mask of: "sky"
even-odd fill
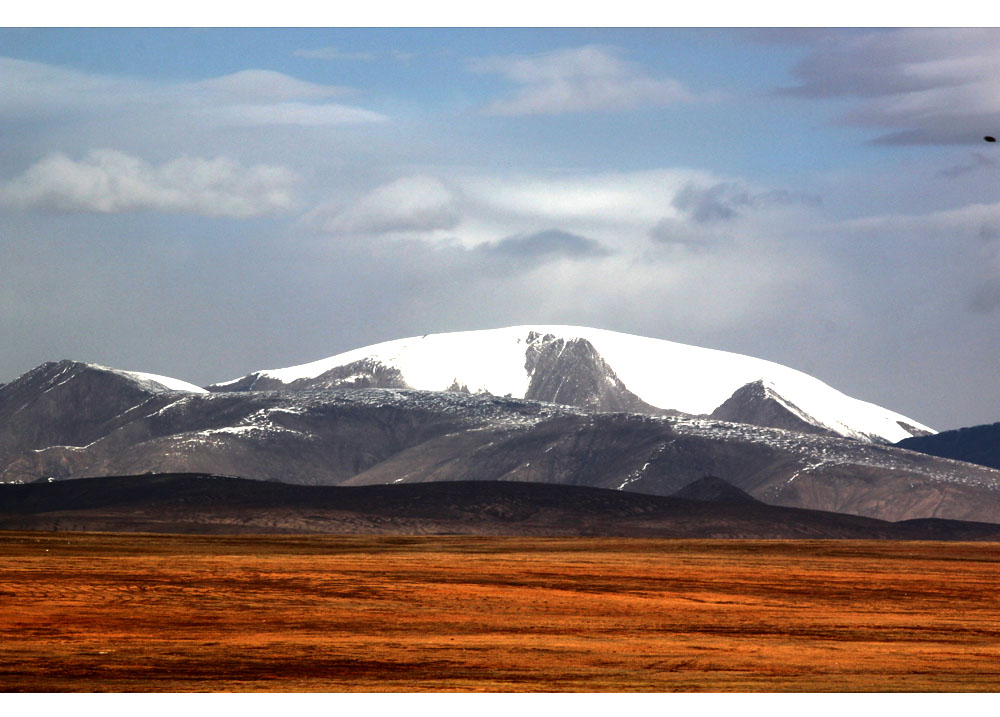
[[[300,364],[376,342],[421,334],[537,323],[591,326],[757,356],[802,370],[857,398],[879,404],[939,429],[1000,421],[1000,145],[982,138],[1000,134],[1000,29],[523,28],[0,29],[0,382],[12,380],[41,362],[69,358],[211,384],[256,370]]]

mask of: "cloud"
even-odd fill
[[[709,187],[698,187],[693,184],[688,184],[674,197],[672,205],[676,208],[689,215],[694,222],[701,223],[730,220],[737,216],[736,207],[749,204],[749,195],[747,191],[739,189],[736,185],[729,183],[720,183]]]
[[[0,93],[0,118],[30,118],[64,116],[103,118],[148,117],[152,112],[158,120],[173,117],[190,126],[193,119],[230,125],[328,125],[366,123],[386,120],[384,116],[370,110],[327,101],[331,98],[353,94],[355,90],[345,87],[307,82],[279,72],[253,69],[193,82],[167,82],[83,72],[47,64],[0,57],[0,77],[4,77],[4,92]]]
[[[754,192],[742,185],[734,182],[721,182],[707,186],[688,183],[673,197],[672,206],[683,213],[693,221],[699,224],[730,221],[737,218],[743,209],[795,203],[817,205],[822,202],[818,197],[792,193],[786,190],[771,190]]]
[[[515,231],[503,232],[495,236],[507,236],[513,233],[536,231],[538,226],[557,226],[567,231],[601,238],[610,233],[622,237],[619,241],[628,241],[624,236],[633,231],[643,232],[664,216],[678,213],[670,206],[674,195],[689,183],[709,184],[720,180],[705,172],[682,169],[666,169],[628,172],[564,172],[500,175],[480,174],[456,178],[468,203],[487,221],[498,226],[514,226]]]
[[[304,81],[276,71],[254,69],[240,71],[219,77],[176,86],[182,92],[186,89],[208,92],[216,101],[227,98],[240,102],[250,100],[259,101],[275,101],[279,102],[308,99],[315,100],[355,93],[352,89],[340,86],[324,85]]]
[[[915,265],[911,273],[901,271],[895,276],[909,284],[908,292],[918,287],[926,294],[920,300],[927,301],[930,296],[946,307],[958,303],[957,308],[979,314],[988,314],[1000,307],[997,298],[1000,294],[1000,231],[996,222],[1000,214],[1000,203],[970,204],[959,208],[916,214],[876,216],[841,222],[833,227],[839,235],[853,238],[855,253],[859,256],[870,247],[882,254],[891,250],[898,266]]]
[[[842,29],[813,27],[763,27],[761,28],[750,28],[743,30],[744,34],[759,42],[777,45],[814,45],[819,41],[825,40],[834,35],[842,33]]]
[[[686,170],[664,170],[604,173],[564,173],[502,174],[439,170],[436,177],[426,174],[411,175],[379,185],[356,198],[338,197],[319,205],[302,217],[306,223],[334,235],[378,236],[403,233],[442,249],[446,245],[469,250],[488,246],[495,256],[557,251],[567,254],[597,253],[597,245],[612,253],[636,242],[662,217],[678,213],[670,205],[675,193],[689,182],[710,183],[717,181],[705,173]]]
[[[425,175],[415,175],[401,178],[377,187],[354,204],[331,217],[323,218],[326,210],[322,207],[314,211],[312,218],[319,219],[324,230],[333,233],[376,235],[411,232],[430,232],[435,230],[452,228],[458,223],[459,217],[456,197],[439,179]]]
[[[523,264],[524,260],[597,259],[621,256],[657,261],[678,258],[664,252],[664,247],[677,246],[690,250],[730,250],[765,227],[773,233],[790,224],[815,219],[816,198],[776,188],[760,187],[694,170],[674,169],[599,173],[577,172],[550,172],[501,174],[440,170],[435,175],[414,175],[383,183],[354,198],[334,197],[302,216],[303,223],[332,236],[416,240],[437,251],[465,252],[484,260]]]
[[[996,213],[992,221],[986,221],[980,227],[978,233],[978,259],[977,276],[969,298],[969,307],[974,313],[989,314],[1000,309],[1000,231],[995,222],[1000,213]]]
[[[1000,166],[1000,162],[997,158],[988,156],[978,152],[973,152],[971,162],[957,165],[944,169],[938,171],[938,175],[946,178],[953,179],[974,172],[985,169],[994,168]]]
[[[499,75],[520,86],[520,90],[510,97],[492,102],[484,110],[486,114],[509,116],[591,112],[609,112],[629,110],[646,106],[661,106],[694,101],[694,96],[678,81],[668,78],[656,78],[646,75],[640,67],[622,59],[617,48],[593,45],[533,55],[505,56],[475,59],[468,64],[472,72]]]
[[[486,254],[501,257],[532,260],[561,257],[579,258],[606,256],[613,253],[596,240],[556,229],[550,229],[531,233],[507,237],[496,242],[480,245],[479,250]]]
[[[718,230],[706,227],[700,224],[673,218],[664,218],[651,228],[648,233],[649,237],[657,244],[663,246],[674,246],[697,251],[714,248],[724,241],[728,240],[728,236],[721,235]]]
[[[373,237],[404,234],[439,248],[446,246],[469,250],[482,250],[482,256],[524,256],[531,255],[598,256],[642,251],[650,238],[659,244],[682,243],[690,246],[714,244],[720,233],[700,226],[730,222],[766,209],[769,222],[777,215],[773,210],[784,205],[817,205],[817,199],[782,190],[757,188],[694,170],[673,169],[629,172],[589,173],[566,172],[501,174],[452,172],[404,177],[379,185],[354,199],[339,197],[321,204],[302,217],[305,222],[329,234]]]
[[[787,94],[806,98],[853,97],[861,102],[843,117],[846,123],[888,131],[875,141],[884,144],[948,144],[981,142],[984,135],[996,132],[1000,110],[1000,30],[987,28],[951,28],[947,29],[910,29],[827,36],[792,69],[800,84],[784,90]]]
[[[781,189],[752,189],[741,182],[727,181],[709,183],[690,181],[674,194],[670,204],[678,215],[664,217],[649,230],[648,235],[657,245],[681,247],[692,250],[716,249],[733,240],[734,225],[754,212],[774,209],[789,205],[816,207],[822,204],[819,197],[792,192]],[[743,231],[755,231],[752,226]]]
[[[323,126],[345,124],[359,124],[387,121],[386,117],[378,113],[360,108],[332,103],[316,104],[309,104],[297,102],[285,102],[276,104],[234,105],[208,112],[226,125],[235,126],[290,125],[297,126]]]
[[[183,157],[155,166],[139,158],[111,149],[92,150],[79,162],[59,152],[47,155],[20,175],[0,187],[0,203],[19,208],[37,208],[67,212],[119,213],[145,211],[165,212],[242,218],[285,211],[293,207],[295,174],[285,167],[259,164],[247,167],[223,157],[212,159]]]
[[[975,286],[970,297],[969,307],[974,313],[990,314],[1000,308],[1000,278],[993,278],[982,281]]]
[[[369,52],[346,52],[333,47],[322,47],[324,48],[306,49],[300,49],[293,52],[294,56],[311,59],[328,60],[367,61],[374,59],[374,54]]]

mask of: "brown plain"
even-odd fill
[[[10,691],[996,691],[1000,686],[1000,544],[849,541],[743,541],[438,537],[226,537],[107,534],[0,533],[0,690]]]

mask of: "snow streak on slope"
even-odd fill
[[[539,325],[431,335],[396,340],[361,348],[304,365],[257,372],[287,384],[298,379],[313,378],[333,368],[368,358],[399,370],[409,386],[423,390],[444,391],[456,381],[473,391],[484,390],[496,395],[524,396],[531,380],[524,366],[530,331],[565,339],[581,338],[589,341],[629,390],[651,406],[694,414],[709,414],[742,386],[761,379],[772,397],[809,422],[848,437],[895,442],[911,435],[899,422],[929,432],[933,430],[899,414],[847,396],[815,378],[776,363],[737,354],[593,328]]]
[[[95,364],[89,364],[94,368],[123,376],[135,382],[144,388],[157,392],[164,391],[179,391],[197,393],[207,393],[206,389],[184,381],[170,377],[147,373],[121,370]]]

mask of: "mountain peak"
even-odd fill
[[[104,433],[104,426],[134,407],[159,396],[169,396],[175,392],[204,393],[204,389],[163,376],[125,371],[72,360],[42,363],[0,389],[0,424],[8,427],[0,435],[0,450],[33,450],[55,444],[83,446]]]
[[[280,369],[263,370],[225,383],[211,386],[210,390],[227,391],[268,388],[342,387],[347,378],[368,380],[368,385],[444,391],[453,386],[466,386],[470,392],[565,403],[593,410],[708,415],[721,408],[741,387],[746,389],[740,401],[751,405],[734,420],[855,438],[868,442],[893,442],[931,429],[890,410],[846,396],[821,381],[789,367],[748,356],[600,329],[572,326],[526,325],[495,329],[423,335],[363,347],[311,363]],[[326,378],[339,382],[331,386]]]
[[[810,416],[779,394],[774,384],[761,378],[739,388],[729,398],[713,411],[710,417],[717,420],[729,421],[810,433],[837,435],[837,433]]]

